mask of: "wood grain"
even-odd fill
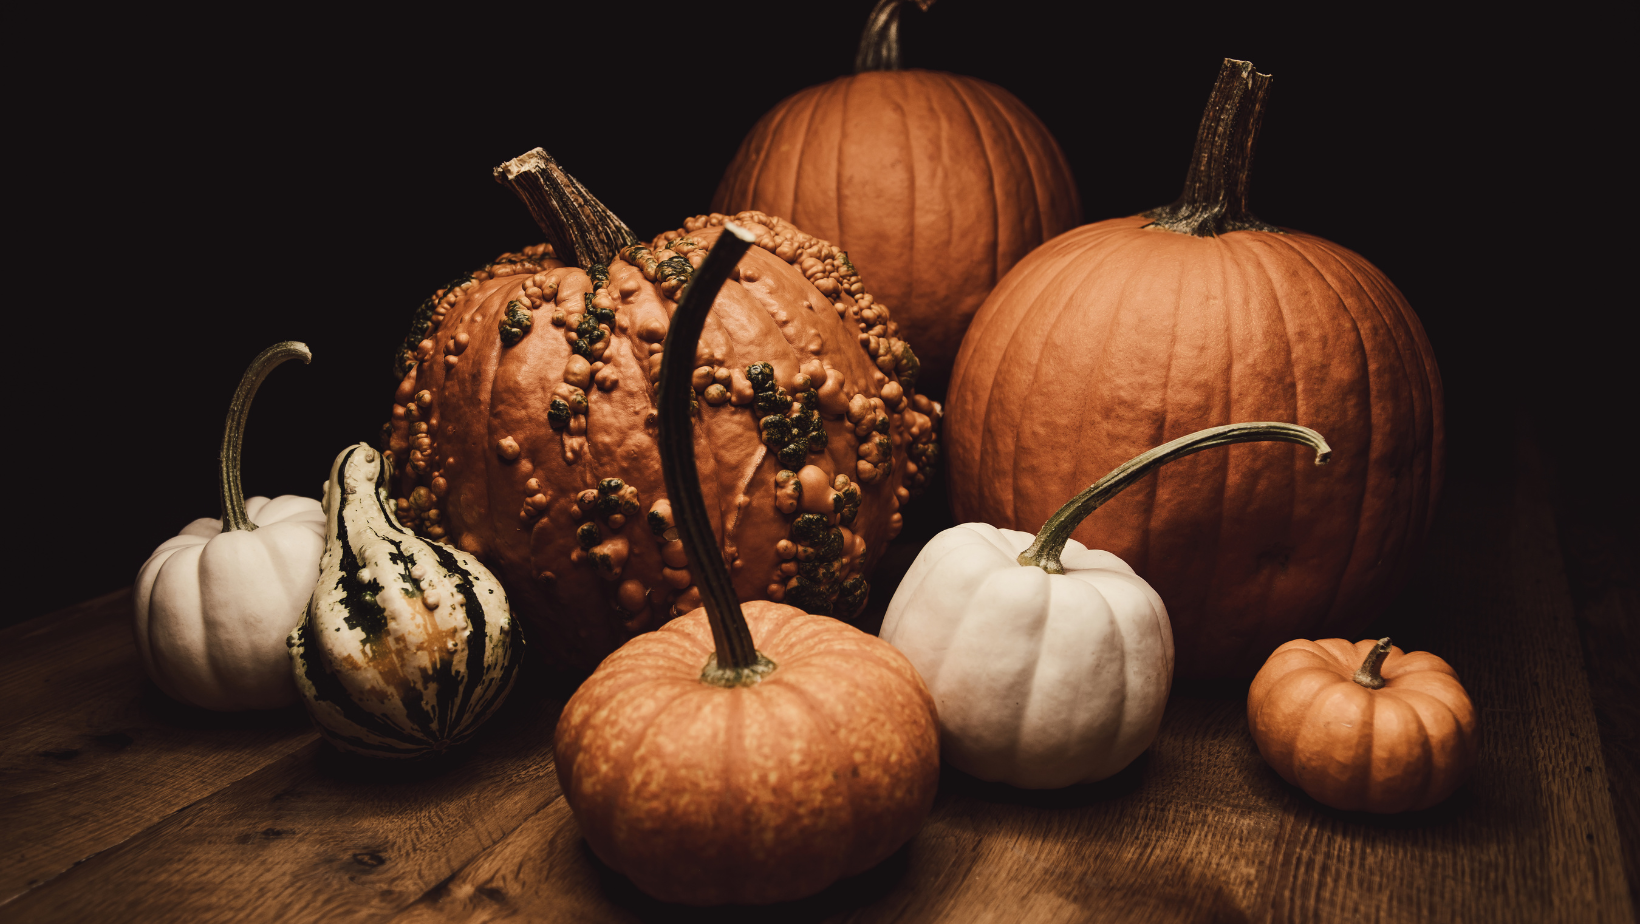
[[[1386,817],[1332,811],[1284,783],[1260,759],[1245,728],[1245,683],[1176,686],[1156,746],[1111,781],[1054,792],[1023,792],[946,770],[931,818],[917,837],[885,863],[803,902],[766,909],[714,909],[705,915],[650,900],[591,856],[558,789],[551,759],[551,731],[566,690],[527,678],[477,746],[458,764],[411,771],[345,760],[315,741],[263,759],[260,768],[173,812],[3,906],[7,920],[675,921],[1078,921],[1528,921],[1627,922],[1635,920],[1576,617],[1541,459],[1523,431],[1517,431],[1512,454],[1484,465],[1455,453],[1447,496],[1422,571],[1374,629],[1407,648],[1435,650],[1455,666],[1482,716],[1481,755],[1475,775],[1451,800],[1426,812]],[[103,706],[63,706],[60,720],[47,710],[6,732],[7,755],[60,733],[73,715],[83,728],[102,728],[113,696],[101,693]],[[62,784],[61,804],[95,786],[132,798],[159,785],[149,779],[122,786],[103,776]],[[30,827],[24,841],[44,837],[36,815],[23,811],[8,817]],[[96,830],[103,819],[92,812],[74,826]]]

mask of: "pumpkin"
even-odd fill
[[[1170,689],[1174,664],[1174,643],[1164,601],[1126,563],[1108,552],[1088,549],[1069,535],[1083,519],[1153,469],[1204,449],[1241,442],[1281,440],[1313,446],[1319,464],[1327,459],[1330,447],[1315,431],[1282,423],[1245,423],[1203,431],[1152,450],[1124,464],[1064,505],[1036,535],[967,522],[939,533],[919,552],[888,606],[880,635],[907,655],[929,685],[939,713],[942,755],[954,766],[981,779],[1027,788],[1053,788],[1105,779],[1127,766],[1155,740]]]
[[[496,570],[548,662],[584,674],[629,637],[699,606],[695,577],[674,534],[656,447],[655,385],[678,292],[722,234],[726,215],[701,215],[646,245],[538,148],[498,169],[555,243],[526,248],[442,289],[419,311],[396,368],[401,379],[385,443],[399,470],[394,487],[399,518],[418,533],[478,556]],[[851,618],[867,600],[869,569],[903,524],[899,508],[924,483],[934,457],[937,408],[913,391],[918,359],[838,249],[761,212],[740,214],[759,241],[727,285],[692,357],[691,388],[703,410],[702,438],[711,448],[704,489],[741,598],[781,600],[811,612]],[[820,528],[817,518],[841,510],[840,534]]]
[[[697,458],[710,467],[713,448],[704,425],[712,407],[693,399],[691,357],[706,317],[733,302],[714,298],[756,236],[731,224],[703,263],[673,318],[661,379],[659,436],[666,487],[673,503],[676,528],[702,591],[703,607],[626,643],[604,661],[567,702],[557,727],[554,752],[562,792],[597,857],[658,899],[691,904],[764,903],[800,898],[879,863],[914,834],[930,809],[938,781],[938,736],[933,702],[913,666],[889,644],[837,620],[766,600],[738,604],[724,549],[700,488]],[[840,511],[825,515],[830,530],[839,530]]]
[[[1183,434],[1240,419],[1291,420],[1329,434],[1336,452],[1326,481],[1305,478],[1301,453],[1282,466],[1246,446],[1182,461],[1116,500],[1106,515],[1081,524],[1076,539],[1120,556],[1168,602],[1181,677],[1250,676],[1273,647],[1295,636],[1358,631],[1407,579],[1433,516],[1443,467],[1442,388],[1434,357],[1417,317],[1391,282],[1361,256],[1319,238],[1262,224],[1246,210],[1247,168],[1269,78],[1228,60],[1204,116],[1184,194],[1177,204],[1140,216],[1096,222],[1046,243],[1012,270],[978,312],[959,354],[946,408],[945,434],[951,502],[956,519],[1029,530],[1046,520],[1060,499],[1139,451]]]
[[[1474,763],[1477,746],[1477,715],[1453,668],[1430,652],[1405,653],[1387,638],[1352,643],[1344,639],[1293,640],[1277,648],[1253,680],[1247,699],[1248,725],[1262,757],[1285,779],[1321,803],[1344,810],[1392,813],[1428,808],[1446,799],[1465,780]]]
[[[242,438],[250,404],[264,377],[289,358],[312,359],[305,344],[284,341],[258,354],[244,374],[230,405],[217,472],[223,517],[194,519],[176,536],[161,544],[140,568],[134,587],[135,636],[144,667],[157,686],[172,698],[199,707],[221,711],[279,708],[298,701],[284,648],[285,635],[300,621],[317,574],[324,545],[324,514],[318,501],[293,495],[243,498],[240,466]]]
[[[795,93],[762,117],[742,142],[713,199],[714,210],[730,213],[752,209],[780,215],[845,249],[916,346],[923,367],[918,381],[928,395],[943,395],[962,336],[976,310],[1000,278],[1033,248],[1080,223],[1081,213],[1075,181],[1059,147],[1043,123],[1011,93],[989,82],[949,73],[901,69],[897,31],[901,0],[878,0],[862,38],[854,74]]]
[[[503,589],[488,571],[468,554],[415,536],[396,521],[386,490],[390,474],[386,458],[366,444],[356,444],[338,455],[326,484],[327,537],[320,576],[312,590],[306,617],[288,636],[288,665],[308,711],[324,737],[340,750],[373,757],[412,759],[442,754],[468,740],[505,699],[514,681],[523,647]]]

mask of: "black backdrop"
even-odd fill
[[[143,11],[24,24],[14,31],[8,107],[10,263],[14,410],[6,429],[14,562],[24,563],[2,620],[12,623],[128,584],[150,550],[194,517],[217,515],[214,465],[226,403],[247,360],[282,338],[308,342],[315,360],[275,370],[255,402],[245,446],[246,494],[316,493],[333,455],[348,442],[375,438],[390,407],[389,355],[416,304],[448,278],[541,237],[515,199],[489,177],[492,165],[542,144],[645,238],[706,209],[721,171],[756,118],[789,92],[847,73],[870,0],[803,6],[738,1],[695,4],[531,4],[413,16],[400,7],[348,18],[265,10],[238,26]],[[1148,209],[1177,195],[1199,116],[1222,56],[1245,58],[1275,78],[1253,185],[1254,208],[1265,220],[1319,234],[1365,254],[1401,286],[1428,329],[1447,383],[1454,479],[1486,458],[1518,406],[1590,426],[1633,421],[1620,316],[1635,310],[1634,294],[1608,289],[1632,240],[1616,142],[1619,102],[1619,8],[1557,8],[1550,19],[1437,19],[1421,7],[1193,10],[1159,3],[1140,9],[943,0],[928,13],[906,12],[902,29],[906,65],[977,75],[1012,90],[1049,125],[1075,169],[1087,221]],[[1613,479],[1623,468],[1606,450],[1580,478]]]

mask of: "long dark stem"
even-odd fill
[[[1153,469],[1178,459],[1210,448],[1245,442],[1282,441],[1306,445],[1316,450],[1316,465],[1325,464],[1332,450],[1322,435],[1309,428],[1281,422],[1249,422],[1210,428],[1187,435],[1148,451],[1122,464],[1060,508],[1046,522],[1031,545],[1017,559],[1022,566],[1037,566],[1052,574],[1065,573],[1059,557],[1073,532],[1087,516]]]
[[[257,528],[247,514],[241,485],[241,452],[244,429],[251,403],[261,383],[272,369],[290,359],[300,358],[304,364],[311,362],[311,352],[305,344],[293,340],[272,345],[257,356],[243,375],[230,404],[219,459],[219,494],[222,511],[223,531],[238,530],[253,530]]]
[[[1369,689],[1381,689],[1386,683],[1381,674],[1381,667],[1392,646],[1391,637],[1384,637],[1378,641],[1374,648],[1368,653],[1362,664],[1351,678],[1358,684]]]
[[[774,666],[757,652],[716,539],[700,488],[695,458],[691,408],[693,361],[705,321],[717,294],[755,238],[749,231],[729,222],[685,288],[673,317],[664,348],[657,401],[659,422],[658,442],[665,486],[673,508],[674,520],[712,629],[716,653],[701,677],[705,681],[727,687],[755,683]]]
[[[901,5],[908,0],[878,0],[869,17],[856,55],[855,70],[856,74],[871,71],[892,71],[901,69],[901,59],[898,35],[898,28]],[[934,0],[910,0],[925,11],[931,6]]]
[[[1248,197],[1253,154],[1272,77],[1255,72],[1251,63],[1227,58],[1223,61],[1218,78],[1203,115],[1182,194],[1176,202],[1144,213],[1156,228],[1199,236],[1211,236],[1237,230],[1280,231],[1261,221],[1249,210]]]
[[[553,247],[555,256],[583,268],[610,261],[621,248],[638,241],[626,225],[576,180],[560,168],[554,159],[538,147],[493,169],[497,181],[510,187],[524,204]]]

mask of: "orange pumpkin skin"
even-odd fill
[[[628,638],[700,605],[680,542],[665,533],[672,523],[656,447],[655,384],[678,283],[617,258],[607,265],[607,283],[560,261],[543,245],[510,255],[434,296],[406,348],[387,441],[397,469],[395,493],[402,522],[478,556],[498,574],[528,628],[533,650],[563,669],[585,673]],[[720,294],[697,349],[698,448],[704,493],[741,600],[779,596],[851,617],[868,590],[863,578],[901,526],[899,507],[926,479],[915,460],[930,460],[939,409],[910,388],[916,360],[884,310],[869,310],[870,299],[837,249],[767,215],[748,213],[736,218],[764,235]],[[827,437],[823,449],[803,453],[798,470],[842,536],[832,568],[804,586],[793,525],[805,512],[777,476],[788,467],[760,436],[760,411],[744,370],[765,361],[794,401],[810,393]],[[697,263],[721,232],[724,215],[700,216],[652,241],[652,255]],[[568,335],[593,306],[614,311],[605,338],[589,359],[575,354]],[[530,329],[509,346],[502,339],[502,321],[514,308],[534,317]],[[857,504],[851,519],[840,523],[828,499],[835,486]]]
[[[777,669],[754,686],[725,688],[700,682],[701,671],[715,648],[704,608],[631,641],[607,658],[566,704],[555,734],[556,767],[563,791],[592,849],[603,861],[658,899],[690,904],[767,903],[800,898],[879,863],[915,834],[932,806],[939,775],[937,722],[932,698],[913,666],[888,643],[834,620],[762,600],[743,603],[745,618],[761,650]]]
[[[1276,650],[1253,680],[1248,697],[1248,724],[1262,756],[1282,777],[1322,803],[1343,810],[1389,813],[1424,809],[1443,801],[1465,780],[1476,758],[1477,724],[1474,708],[1451,666],[1428,651],[1408,654],[1393,646],[1380,667],[1385,686],[1370,690],[1351,679],[1376,644],[1371,639],[1352,644],[1344,639],[1292,640]]]
[[[755,209],[788,217],[797,225],[844,248],[914,342],[923,365],[921,387],[929,394],[943,395],[963,333],[984,298],[1011,267],[1039,244],[1079,224],[1081,211],[1073,175],[1055,140],[1036,116],[1008,91],[979,79],[922,70],[882,70],[847,76],[793,94],[764,116],[744,139],[713,200],[717,212]]]
[[[1398,290],[1363,257],[1302,232],[1234,231],[1204,238],[1147,227],[1148,218],[1130,217],[1089,224],[1049,242],[1013,268],[978,312],[960,351],[946,407],[945,436],[953,511],[958,521],[982,521],[1007,529],[1037,531],[1059,503],[1142,450],[1196,430],[1243,420],[1289,420],[1325,433],[1334,448],[1331,465],[1317,476],[1309,456],[1295,448],[1258,444],[1190,457],[1137,484],[1075,530],[1077,541],[1117,554],[1160,593],[1173,621],[1180,677],[1249,676],[1266,653],[1289,637],[1359,631],[1409,576],[1434,513],[1444,463],[1441,380],[1423,328]]]

